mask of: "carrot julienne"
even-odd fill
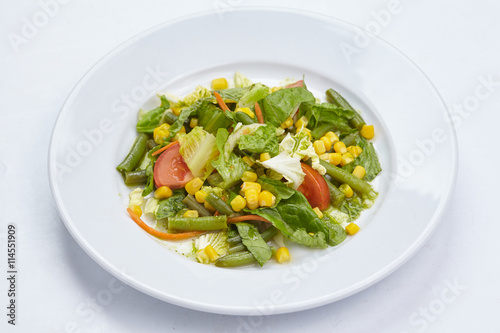
[[[223,100],[220,94],[216,92],[213,92],[214,96],[215,96],[219,106],[224,112],[226,111],[230,111],[229,107],[226,104]]]
[[[194,231],[176,234],[172,234],[161,232],[149,226],[144,222],[129,208],[127,208],[127,211],[134,222],[139,226],[145,231],[151,235],[161,239],[168,240],[179,240],[194,237],[205,232],[203,231]]]
[[[255,111],[258,121],[260,124],[264,124],[264,120],[263,116],[262,111],[258,102],[255,102]]]
[[[159,154],[166,150],[170,147],[177,143],[179,141],[176,141],[172,142],[166,146],[163,147],[152,153],[151,156],[154,156]]]

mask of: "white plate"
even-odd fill
[[[454,183],[457,155],[455,135],[442,100],[430,81],[409,59],[380,39],[362,33],[352,25],[319,15],[269,9],[247,9],[204,13],[168,23],[150,30],[119,47],[105,57],[82,78],[66,101],[54,128],[49,157],[51,187],[61,215],[69,231],[86,252],[103,267],[126,283],[152,296],[184,307],[216,313],[254,315],[283,313],[312,308],[344,298],[373,284],[389,274],[416,252],[433,230],[443,212]],[[128,191],[115,169],[128,150],[135,135],[136,114],[140,106],[150,108],[157,104],[156,91],[169,91],[184,94],[200,83],[207,84],[215,77],[231,77],[235,71],[240,71],[257,81],[273,84],[287,77],[300,79],[304,73],[309,88],[319,97],[330,87],[340,90],[376,129],[376,144],[383,168],[377,184],[380,195],[375,206],[359,219],[362,230],[340,246],[320,251],[298,248],[292,249],[293,261],[287,265],[267,264],[262,268],[223,269],[194,263],[162,247],[133,223],[125,212]]]

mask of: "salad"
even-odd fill
[[[291,242],[310,248],[325,248],[338,245],[361,229],[355,222],[363,210],[372,207],[377,195],[370,182],[380,173],[381,168],[374,146],[370,141],[374,136],[374,126],[366,124],[362,117],[339,93],[332,89],[326,91],[326,102],[321,102],[307,88],[303,80],[275,87],[253,82],[241,73],[236,73],[233,80],[218,78],[213,80],[210,88],[200,86],[183,98],[166,93],[158,95],[161,105],[150,111],[139,110],[136,127],[138,134],[128,154],[117,169],[123,176],[126,185],[133,186],[127,211],[134,222],[149,234],[167,243],[175,251],[204,264],[214,264],[220,267],[231,267],[257,263],[262,266],[272,258],[281,264],[291,259],[288,247]]]

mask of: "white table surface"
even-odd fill
[[[366,290],[336,303],[303,312],[256,319],[203,313],[182,308],[159,301],[119,282],[90,258],[71,237],[60,219],[50,191],[47,173],[47,154],[52,127],[64,101],[76,83],[89,68],[109,51],[127,39],[157,24],[192,13],[220,7],[229,15],[232,7],[256,5],[299,8],[330,15],[361,26],[374,21],[373,13],[389,9],[389,0],[337,1],[246,1],[241,0],[179,1],[142,0],[62,1],[54,7],[55,0],[3,1],[0,13],[0,92],[1,99],[0,144],[0,197],[2,216],[0,220],[0,319],[0,331],[6,332],[338,332],[500,332],[500,271],[497,256],[500,251],[500,225],[496,213],[499,164],[498,141],[500,90],[500,19],[500,2],[491,0],[473,1],[457,0],[421,1],[399,0],[399,10],[381,30],[380,35],[415,61],[432,80],[455,115],[460,157],[457,183],[448,208],[437,230],[419,252],[403,266],[387,278]],[[15,327],[7,324],[6,235],[10,222],[18,226],[18,276],[17,323]],[[460,112],[460,105],[473,101],[483,79],[492,80],[491,93],[470,110]],[[38,31],[23,31],[24,22],[38,20]],[[52,14],[44,23],[43,3]]]

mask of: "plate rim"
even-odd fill
[[[449,120],[447,123],[451,133],[450,140],[453,158],[453,165],[451,181],[445,196],[422,232],[414,242],[392,262],[368,277],[335,296],[328,295],[284,305],[276,305],[275,310],[272,314],[255,313],[255,308],[251,306],[236,306],[206,304],[172,295],[157,295],[141,282],[128,277],[126,273],[108,263],[108,261],[95,251],[88,241],[82,238],[79,232],[71,222],[71,218],[62,203],[62,197],[59,191],[55,171],[56,156],[55,147],[55,138],[57,130],[60,126],[62,117],[70,109],[66,106],[74,95],[82,85],[87,77],[109,59],[137,41],[159,30],[182,21],[204,16],[218,14],[220,10],[210,9],[186,15],[154,25],[143,31],[120,43],[100,58],[84,73],[71,90],[60,109],[51,133],[48,154],[47,169],[52,196],[64,225],[78,245],[102,268],[126,284],[150,296],[175,305],[195,310],[218,314],[239,315],[270,315],[294,312],[313,308],[332,303],[348,297],[361,291],[379,282],[399,268],[415,255],[436,229],[448,207],[455,187],[458,171],[458,142],[455,128]],[[310,17],[338,25],[348,26],[352,31],[361,30],[370,37],[390,48],[397,53],[416,69],[423,77],[441,104],[447,119],[451,119],[450,111],[436,86],[421,68],[410,58],[396,47],[380,37],[365,30],[359,26],[336,17],[312,11],[273,6],[244,6],[231,9],[231,12],[264,11],[281,12]]]

